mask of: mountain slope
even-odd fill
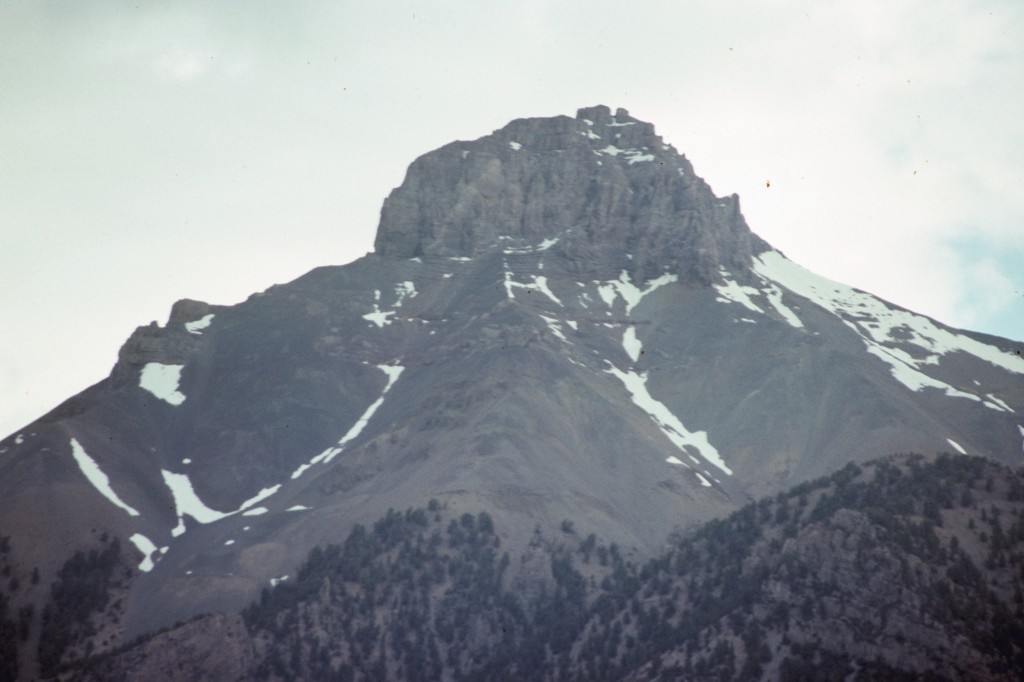
[[[667,551],[640,565],[623,559],[616,546],[577,534],[570,520],[552,537],[537,532],[520,559],[507,553],[489,513],[455,515],[435,501],[428,508],[388,514],[369,529],[358,527],[342,544],[315,550],[295,576],[267,591],[245,613],[245,624],[210,615],[92,664],[80,679],[196,679],[214,668],[244,679],[709,679],[724,680],[891,679],[1014,680],[1024,672],[1022,579],[1024,530],[1024,477],[978,458],[946,455],[929,458],[913,455],[848,466],[833,475],[766,499],[675,539]],[[545,567],[550,586],[539,593],[524,590],[508,577],[515,563]],[[168,674],[168,651],[192,652],[184,665]]]
[[[36,573],[38,587],[15,594],[8,609],[34,608],[20,657],[33,665],[48,590],[74,552],[104,551],[100,537],[117,538],[130,576],[124,583],[117,633],[93,644],[100,650],[202,612],[239,610],[273,579],[291,572],[313,546],[338,540],[354,525],[437,498],[455,512],[488,509],[513,555],[525,549],[536,526],[550,533],[567,517],[637,559],[657,554],[669,533],[725,514],[749,501],[882,453],[958,449],[1016,466],[1022,460],[1024,360],[1014,342],[957,330],[804,271],[749,231],[735,197],[717,197],[679,153],[629,113],[594,106],[569,117],[519,120],[477,141],[451,143],[414,161],[403,184],[385,200],[374,253],[347,265],[323,267],[229,307],[180,300],[164,326],[141,327],[128,339],[110,376],[0,443],[0,534],[9,538],[11,569],[24,585]]]

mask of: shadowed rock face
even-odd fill
[[[38,566],[38,587],[18,592],[10,612],[34,605],[37,626],[57,572],[75,551],[91,552],[104,535],[120,538],[126,562],[135,568],[115,624],[128,638],[204,612],[231,612],[254,598],[269,581],[292,573],[311,547],[341,539],[351,527],[436,498],[456,513],[490,511],[513,556],[530,544],[534,528],[556,533],[567,518],[584,538],[591,531],[636,559],[656,553],[670,534],[853,462],[896,452],[960,449],[1009,464],[1020,463],[1024,364],[1014,342],[956,330],[803,270],[754,235],[743,222],[736,197],[717,198],[682,156],[625,111],[596,107],[569,117],[519,120],[476,142],[455,142],[418,159],[384,205],[375,253],[343,266],[323,267],[229,307],[181,300],[165,325],[142,326],[128,339],[110,376],[0,443],[0,535],[9,537],[11,570],[25,585]],[[93,641],[96,652],[119,642]],[[34,634],[20,648],[34,652]]]
[[[614,116],[606,106],[580,109],[575,116],[517,120],[484,138],[471,142],[454,142],[415,160],[404,181],[385,201],[375,247],[380,255],[403,258],[427,255],[472,257],[503,236],[535,242],[561,237],[559,248],[579,274],[616,276],[623,267],[639,282],[667,269],[685,279],[710,284],[721,265],[734,270],[749,266],[751,256],[768,246],[748,229],[740,212],[738,197],[717,198],[705,182],[696,176],[689,161],[655,133],[653,125],[634,119],[622,108]]]

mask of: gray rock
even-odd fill
[[[579,109],[575,119],[564,116],[516,120],[487,136],[471,142],[453,142],[414,161],[404,181],[385,201],[375,247],[378,254],[404,259],[425,255],[472,256],[494,249],[503,237],[536,244],[546,239],[558,239],[557,252],[570,260],[576,274],[615,277],[624,268],[640,283],[667,270],[689,281],[708,283],[716,279],[719,264],[735,271],[749,265],[751,256],[768,246],[749,229],[740,211],[738,196],[716,197],[709,186],[695,174],[689,161],[655,133],[653,125],[633,118],[622,108],[613,116],[606,106]]]

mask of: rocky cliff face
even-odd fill
[[[421,256],[473,257],[507,237],[537,243],[558,237],[558,252],[570,260],[576,274],[613,279],[623,268],[640,284],[668,269],[685,280],[709,283],[716,279],[719,266],[738,270],[750,265],[751,256],[768,248],[744,223],[737,196],[717,198],[705,182],[695,175],[691,163],[655,133],[653,125],[634,119],[622,108],[613,115],[606,106],[579,109],[576,116],[517,120],[484,138],[471,142],[454,142],[414,161],[402,185],[385,200],[375,247],[380,255],[402,258]]]

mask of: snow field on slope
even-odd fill
[[[245,511],[259,502],[276,493],[281,488],[280,484],[261,490],[258,494],[242,503],[238,509],[230,512],[220,512],[209,507],[202,501],[194,490],[191,480],[186,474],[179,474],[165,470],[161,470],[164,481],[172,494],[178,519],[178,524],[172,531],[172,536],[177,537],[185,532],[184,517],[188,516],[201,524],[209,524]]]
[[[138,570],[145,572],[150,572],[153,568],[155,564],[153,556],[158,550],[155,544],[145,536],[139,533],[136,533],[128,538],[145,557],[143,559],[138,566]]]
[[[209,327],[215,315],[210,313],[195,321],[189,322],[184,325],[187,331],[192,334],[201,335],[203,329]]]
[[[547,324],[547,325],[554,335],[562,341],[566,343],[571,343],[564,334],[560,326],[560,322],[556,319],[542,314],[540,316]]]
[[[910,343],[938,356],[957,350],[965,352],[1011,372],[1024,374],[1024,359],[969,337],[939,327],[927,318],[908,311],[892,308],[879,298],[817,275],[790,261],[776,251],[769,251],[755,258],[753,268],[756,273],[810,300],[821,307],[841,317],[855,320],[860,333],[865,334],[877,343]],[[907,361],[919,364],[937,364],[938,357],[930,357],[923,360],[911,359]],[[907,340],[894,337],[893,331],[909,336]]]
[[[642,352],[642,344],[636,335],[636,327],[631,325],[626,328],[623,335],[622,344],[627,354],[634,363],[637,362]]]
[[[508,298],[515,299],[513,289],[517,287],[529,290],[527,291],[535,290],[542,293],[559,306],[565,306],[562,302],[550,289],[547,284],[547,280],[546,276],[531,275],[531,281],[526,283],[517,282],[512,279],[513,274],[508,268],[507,262],[505,263],[504,282]]]
[[[374,290],[375,300],[373,306],[373,312],[365,314],[361,317],[371,322],[380,328],[392,323],[388,316],[396,315],[394,311],[381,311],[379,306],[380,294],[380,290]]]
[[[768,251],[754,259],[753,270],[759,275],[807,299],[840,318],[860,336],[871,353],[889,365],[892,376],[911,390],[918,391],[928,387],[940,389],[950,396],[982,402],[985,406],[998,411],[1013,411],[1006,403],[992,395],[982,398],[930,377],[921,370],[922,366],[938,364],[940,357],[954,351],[961,351],[1013,373],[1024,373],[1024,359],[967,336],[941,328],[929,319],[911,312],[890,307],[879,298],[817,275],[790,261],[776,251]],[[915,358],[902,349],[890,344],[912,344],[929,354],[923,359]]]
[[[396,308],[401,306],[406,297],[413,298],[418,294],[413,281],[404,281],[395,286],[395,292],[397,299],[393,306]]]
[[[712,484],[702,475],[698,471],[693,471],[694,475],[698,478],[698,480],[703,487],[712,487]],[[675,456],[668,456],[665,461],[670,464],[675,465],[680,465],[689,468],[689,466]]]
[[[737,303],[755,312],[764,314],[764,311],[752,301],[751,296],[760,293],[756,288],[742,285],[728,278],[728,274],[725,270],[720,268],[720,272],[725,280],[725,284],[716,284],[712,286],[718,294],[717,301],[722,302],[732,302]]]
[[[593,151],[598,155],[606,155],[615,157],[621,154],[626,158],[628,165],[643,162],[650,162],[655,160],[655,156],[641,149],[622,149],[610,144],[602,149]],[[590,139],[600,139],[596,136]]]
[[[558,242],[560,238],[556,237],[542,240],[540,244],[521,247],[515,247],[503,249],[504,255],[523,255],[536,253],[546,251]],[[471,260],[467,258],[464,260]]]
[[[933,388],[941,391],[950,397],[963,398],[985,403],[988,407],[993,407],[974,394],[965,392],[923,373],[900,359],[888,349],[872,343],[868,343],[867,351],[890,366],[890,373],[894,378],[912,391],[920,391],[925,388]]]
[[[125,511],[131,516],[140,516],[139,512],[121,499],[112,488],[108,476],[101,470],[99,466],[86,452],[77,440],[72,438],[70,442],[73,457],[83,474],[96,490],[111,502]]]
[[[963,455],[968,455],[967,451],[957,442],[947,437],[947,442],[959,453]]]
[[[764,285],[765,289],[741,285],[732,279],[728,271],[720,266],[719,273],[725,283],[712,285],[718,294],[717,301],[727,303],[731,302],[740,304],[752,311],[767,315],[767,312],[754,302],[752,297],[760,295],[764,296],[780,316],[791,326],[795,328],[804,328],[804,325],[796,313],[787,307],[782,300],[782,291],[771,282],[758,275]]]
[[[611,280],[606,282],[594,281],[598,288],[598,293],[608,307],[613,306],[617,296],[621,296],[626,305],[625,314],[629,315],[634,308],[648,295],[662,286],[678,281],[677,275],[667,273],[647,282],[647,286],[642,289],[633,284],[627,272],[623,269],[618,280]]]
[[[728,475],[733,475],[732,470],[728,467],[715,447],[709,442],[707,433],[703,431],[690,432],[682,423],[665,405],[651,396],[646,385],[646,373],[640,374],[631,371],[623,372],[613,365],[605,371],[619,379],[630,394],[634,403],[650,416],[670,441],[697,463],[700,462],[687,453],[686,446],[694,447],[705,459]]]
[[[141,388],[149,392],[158,398],[174,406],[181,405],[187,397],[179,391],[180,376],[184,365],[174,365],[158,363],[147,363],[142,370],[139,383]]]
[[[375,365],[388,376],[387,383],[379,397],[364,412],[356,422],[342,438],[333,446],[329,447],[306,463],[299,466],[291,475],[291,479],[296,479],[312,466],[322,462],[329,462],[344,449],[345,445],[359,435],[366,426],[373,415],[382,404],[387,393],[402,374],[404,367],[399,365]]]

